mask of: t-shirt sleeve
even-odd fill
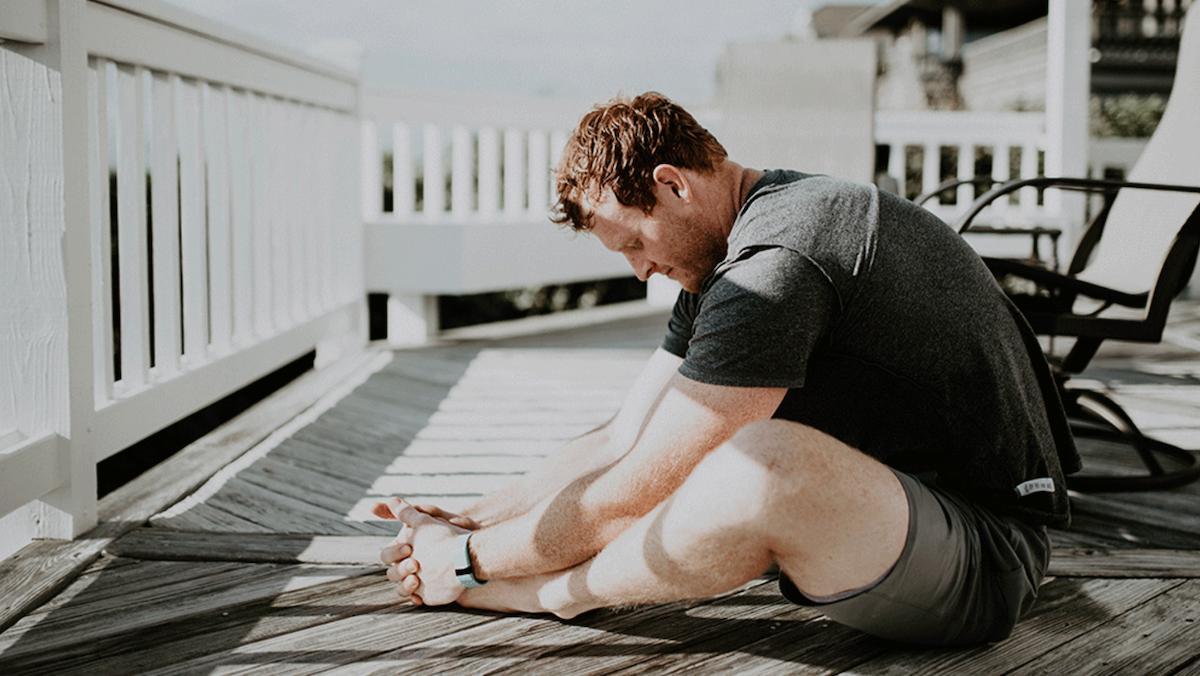
[[[699,306],[699,295],[681,290],[673,308],[668,324],[668,331],[660,346],[666,351],[680,358],[686,358],[689,343],[692,336],[693,325]]]
[[[803,387],[809,358],[832,326],[839,305],[837,291],[816,262],[790,249],[771,247],[748,252],[721,267],[700,296],[694,298],[696,309],[680,373],[691,379],[715,385],[754,387]],[[674,323],[686,300],[681,296],[672,319]]]

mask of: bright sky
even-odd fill
[[[601,100],[621,91],[658,90],[686,104],[705,102],[713,95],[715,64],[726,43],[778,39],[788,35],[799,11],[828,4],[871,4],[877,0],[724,0],[403,0],[165,0],[200,15],[302,52],[331,54],[352,52],[357,44],[364,52],[364,76],[368,81],[427,89],[458,90]]]

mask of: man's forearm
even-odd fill
[[[556,493],[582,476],[615,462],[619,455],[607,446],[610,439],[607,424],[572,440],[546,457],[532,469],[511,485],[484,496],[463,513],[484,526],[494,525],[520,516],[527,513],[543,500]]]

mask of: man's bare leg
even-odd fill
[[[463,606],[523,612],[550,612],[568,618],[591,609],[707,597],[731,590],[762,574],[774,559],[799,588],[812,595],[825,596],[871,584],[890,569],[903,549],[908,527],[908,501],[896,476],[881,463],[816,430],[785,421],[764,421],[749,426],[708,456],[674,495],[617,538],[592,559],[572,569],[549,575],[496,581],[465,593],[458,601]]]

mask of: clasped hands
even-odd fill
[[[405,524],[396,539],[381,551],[380,559],[388,567],[387,576],[391,582],[396,583],[398,596],[416,605],[442,605],[455,602],[465,589],[458,581],[453,567],[455,538],[463,533],[478,529],[480,525],[471,518],[449,512],[432,505],[414,505],[394,497],[373,507],[373,513],[380,518],[398,520]]]

